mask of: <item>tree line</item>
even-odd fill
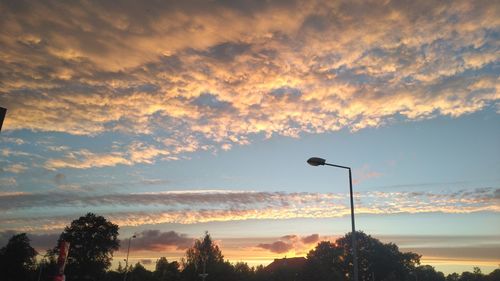
[[[164,257],[157,259],[154,271],[147,270],[141,263],[124,267],[120,262],[117,270],[110,270],[113,253],[121,247],[118,238],[118,225],[108,222],[104,217],[89,213],[72,222],[60,235],[59,241],[71,242],[65,270],[66,281],[123,281],[126,277],[127,281],[287,281],[351,281],[352,266],[351,243],[351,232],[333,242],[327,241],[320,242],[303,258],[277,259],[268,266],[251,267],[245,262],[231,263],[223,258],[222,252],[208,233],[195,241],[193,246],[186,251],[185,257],[180,261],[169,261]],[[500,281],[500,267],[487,275],[482,273],[478,267],[472,272],[454,273],[446,276],[429,265],[420,265],[420,255],[410,252],[401,252],[396,244],[385,243],[362,232],[357,232],[359,275],[359,281]],[[38,254],[30,245],[29,239],[24,232],[12,236],[5,247],[0,249],[0,280],[11,281],[33,280],[52,281],[57,269],[58,245],[48,251],[41,260],[35,259]]]

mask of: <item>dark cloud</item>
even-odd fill
[[[209,57],[222,61],[227,62],[232,60],[236,57],[250,50],[251,45],[244,43],[239,43],[225,42],[212,47],[206,52],[203,54]]]
[[[442,247],[407,247],[401,247],[401,251],[410,251],[418,253],[424,256],[424,260],[426,257],[432,257],[432,259],[447,259],[451,257],[456,260],[462,259],[466,260],[485,261],[496,261],[500,260],[500,246],[497,244],[490,244],[492,245],[472,246],[464,246]],[[477,239],[481,239],[479,236]]]
[[[202,207],[217,206],[224,206],[235,209],[250,206],[288,207],[292,201],[303,204],[325,204],[332,200],[345,198],[345,194],[327,194],[303,192],[299,193],[269,192],[227,191],[205,191],[193,192],[189,191],[127,194],[117,193],[94,195],[78,192],[70,192],[20,193],[7,193],[0,197],[0,209],[5,210],[49,206],[97,206],[114,205],[118,206],[143,205],[152,205],[176,207],[185,206],[198,206]],[[498,189],[488,188],[480,188],[447,193],[413,192],[401,192],[394,194],[394,200],[418,199],[421,207],[425,207],[424,203],[433,201],[435,199],[449,200],[449,207],[455,206],[457,198],[468,199],[460,206],[478,206],[477,204],[488,206],[494,202],[498,196]],[[383,204],[385,193],[376,191],[360,195],[361,204],[370,204],[374,203],[366,200],[370,198],[377,200],[378,204]],[[164,182],[154,181],[150,184],[159,184]]]
[[[297,251],[301,251],[308,247],[308,245],[313,244],[319,241],[319,234],[314,234],[307,236],[301,237],[292,233],[291,235],[287,235],[280,237],[278,241],[271,243],[262,243],[257,245],[257,247],[265,249],[275,253],[284,253],[289,251],[293,249],[297,252]]]
[[[302,28],[308,29],[310,28],[316,30],[314,31],[322,32],[326,30],[327,30],[328,25],[331,24],[329,18],[321,15],[314,14],[306,17],[303,23]],[[332,18],[334,17],[330,17],[330,19]]]
[[[299,237],[296,235],[284,235],[286,236],[282,236],[281,239],[286,240],[295,240]]]
[[[81,193],[67,192],[60,192],[38,193],[20,195],[16,194],[0,196],[0,209],[8,210],[14,208],[23,208],[39,206],[92,206],[115,205],[129,206],[130,205],[159,205],[175,207],[176,206],[203,206],[224,205],[235,208],[253,204],[266,205],[287,205],[287,199],[288,195],[278,192],[242,192],[177,192],[155,193],[131,194],[116,194],[94,195],[89,196]]]
[[[200,107],[205,107],[213,109],[220,110],[229,109],[231,106],[231,104],[227,102],[219,100],[219,99],[216,95],[208,93],[203,93],[197,97],[192,101],[192,105],[193,104]]]
[[[161,250],[169,247],[174,248],[181,250],[189,248],[193,245],[194,239],[189,237],[185,234],[180,234],[174,231],[161,232],[160,230],[145,230],[136,235],[131,244],[131,248],[135,250]]]
[[[58,233],[49,234],[45,234],[27,233],[27,236],[30,240],[30,245],[38,251],[41,252],[52,248],[56,246],[58,238],[59,238],[60,234]],[[0,247],[2,247],[8,243],[8,240],[14,235],[22,233],[20,232],[10,230],[0,232]]]
[[[264,243],[259,244],[256,246],[270,251],[274,253],[279,253],[277,254],[285,253],[293,249],[293,244],[288,243],[281,241],[276,241],[276,242],[268,244]]]
[[[302,93],[301,93],[300,89],[288,87],[283,87],[272,90],[270,93],[270,95],[278,99],[298,100],[300,97]]]
[[[317,234],[311,234],[313,235],[306,236],[301,238],[302,243],[307,244],[311,244],[315,243],[319,241],[319,235]]]
[[[192,223],[222,220],[261,219],[274,218],[278,209],[281,218],[334,217],[349,215],[349,210],[345,200],[347,194],[321,193],[250,192],[246,191],[188,191],[130,194],[117,193],[94,195],[79,191],[70,191],[69,187],[65,191],[39,193],[5,192],[0,196],[0,210],[13,214],[2,217],[2,225],[12,225],[7,229],[25,229],[26,224],[33,224],[46,230],[63,228],[71,218],[66,215],[59,218],[45,216],[41,214],[29,219],[16,216],[14,210],[35,210],[45,207],[64,209],[100,207],[98,208],[120,207],[121,212],[107,214],[122,225],[136,225],[172,222]],[[450,213],[497,212],[497,189],[489,188],[482,188],[446,193],[414,192],[391,192],[389,198],[386,192],[374,191],[358,194],[356,199],[365,214],[425,213],[433,212]],[[157,211],[149,213],[137,211],[137,207],[146,207],[154,205]],[[301,237],[283,236],[283,241],[299,241]],[[313,235],[303,242],[316,239]]]
[[[66,178],[64,174],[60,173],[57,173],[54,177],[54,179],[55,183],[59,185],[60,184],[62,184],[65,179]]]

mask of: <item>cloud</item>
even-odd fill
[[[57,241],[60,235],[59,233],[46,234],[28,233],[27,232],[27,236],[30,240],[30,245],[38,251],[43,253],[43,251],[54,247],[57,245]],[[9,239],[14,235],[19,234],[19,232],[11,230],[5,231],[0,231],[0,248],[7,244]]]
[[[116,152],[95,154],[86,149],[78,151],[70,152],[63,158],[55,159],[49,159],[45,162],[44,167],[49,170],[57,170],[63,168],[70,168],[85,169],[97,167],[103,167],[114,166],[120,164],[130,165],[132,162],[124,157],[122,153]]]
[[[384,176],[380,173],[372,170],[371,169],[368,165],[363,165],[359,170],[354,176],[353,183],[358,184],[365,181],[375,178],[380,178],[378,177]]]
[[[305,244],[311,244],[315,243],[319,241],[319,235],[317,234],[313,234],[309,236],[307,236],[302,238],[301,241]]]
[[[54,179],[55,183],[59,185],[63,183],[63,182],[66,178],[66,176],[65,175],[61,173],[57,173],[54,177]]]
[[[17,145],[21,145],[29,143],[20,138],[4,137],[3,135],[0,139],[2,142],[9,143],[13,143]]]
[[[136,237],[131,244],[131,249],[135,250],[158,251],[170,249],[174,249],[183,250],[188,248],[193,245],[194,239],[189,237],[185,234],[180,234],[174,231],[161,232],[160,230],[145,230],[135,235]]]
[[[275,242],[270,244],[266,244],[262,243],[256,246],[270,251],[278,254],[285,253],[289,251],[293,248],[293,245],[286,243],[282,241],[277,241]]]
[[[204,150],[230,149],[236,145],[248,144],[253,137],[279,135],[298,137],[302,134],[331,132],[346,128],[353,131],[390,124],[396,117],[408,120],[419,120],[443,115],[455,117],[476,112],[490,106],[498,106],[500,95],[498,79],[498,22],[493,1],[471,2],[416,1],[402,5],[397,2],[375,3],[318,1],[273,1],[269,2],[225,1],[208,4],[202,1],[168,2],[141,4],[126,1],[121,7],[110,9],[107,3],[89,4],[85,2],[55,3],[48,1],[29,2],[23,5],[1,3],[4,14],[0,36],[3,56],[0,60],[0,70],[4,75],[0,89],[0,103],[9,108],[9,118],[5,119],[4,130],[31,130],[35,132],[56,132],[89,137],[109,133],[153,136],[156,142],[140,143],[131,140],[126,149],[108,153],[85,150],[69,151],[61,158],[49,159],[46,164],[48,169],[104,167],[119,165],[150,164],[158,160],[178,159],[182,153]]]
[[[15,173],[16,174],[21,173],[28,169],[28,168],[26,165],[19,163],[15,164],[14,164],[4,167],[6,168],[2,168],[2,171],[11,173]]]
[[[96,153],[92,152],[87,149],[83,149],[74,151],[66,151],[63,157],[57,158],[48,158],[43,165],[44,168],[55,171],[62,168],[83,169],[106,167],[112,167],[118,165],[149,164],[153,164],[156,159],[160,157],[165,160],[169,160],[173,158],[169,156],[172,153],[167,149],[160,149],[154,146],[140,142],[133,142],[124,150],[119,150],[102,153]]]
[[[14,187],[18,185],[17,182],[17,180],[13,177],[4,177],[0,178],[0,187],[4,188],[7,187]]]
[[[344,194],[303,192],[299,193],[233,191],[212,191],[195,191],[161,192],[130,194],[114,194],[90,195],[79,192],[62,192],[7,194],[0,196],[0,209],[6,213],[0,219],[3,228],[27,231],[61,229],[71,220],[74,207],[102,210],[104,215],[121,226],[135,226],[168,223],[190,224],[223,221],[237,221],[253,219],[331,218],[350,215],[348,195]],[[481,188],[447,193],[413,192],[385,192],[375,191],[355,194],[357,202],[356,213],[378,215],[406,213],[410,214],[440,212],[438,213],[449,213],[500,212],[495,188]],[[48,217],[37,213],[47,205],[65,215],[58,217]],[[281,237],[284,242],[295,241],[306,244],[315,240],[315,236],[299,238],[300,237]],[[15,215],[21,210],[34,214],[32,218]],[[111,208],[121,210],[118,212],[109,212]]]
[[[271,252],[280,254],[289,252],[293,249],[296,253],[299,252],[303,252],[309,250],[311,244],[314,244],[319,241],[319,234],[312,234],[308,236],[300,237],[297,235],[288,235],[280,237],[280,240],[272,243],[261,243],[256,246],[260,248],[268,250]]]

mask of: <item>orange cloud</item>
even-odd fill
[[[497,104],[500,97],[498,75],[488,69],[498,63],[497,39],[494,31],[498,29],[497,6],[492,2],[455,1],[451,4],[439,1],[413,2],[404,7],[396,3],[367,3],[318,1],[248,3],[244,5],[238,2],[231,5],[199,1],[154,3],[152,7],[138,7],[131,2],[110,10],[105,3],[92,5],[82,2],[60,3],[33,2],[21,9],[1,4],[5,12],[0,38],[2,48],[0,71],[5,74],[0,89],[0,103],[10,109],[4,125],[5,130],[55,131],[76,135],[92,136],[108,132],[153,135],[157,143],[145,147],[127,143],[129,150],[120,152],[131,155],[76,155],[48,161],[49,168],[83,168],[153,162],[159,159],[177,159],[181,153],[210,149],[228,150],[235,145],[249,144],[251,136],[261,133],[269,138],[274,134],[297,137],[304,133],[323,133],[347,128],[354,131],[389,124],[395,116],[403,116],[412,121],[439,115],[460,116]]]

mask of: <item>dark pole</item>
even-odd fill
[[[352,180],[351,168],[350,167],[326,163],[326,160],[321,158],[313,157],[309,159],[308,158],[307,163],[313,166],[327,165],[339,168],[346,169],[349,171],[350,198],[351,215],[352,231],[352,245],[353,267],[353,280],[358,281],[358,270],[357,247],[357,243],[355,226],[354,205],[353,195]]]
[[[358,270],[357,249],[357,243],[355,225],[354,204],[353,196],[352,177],[351,168],[349,167],[332,164],[326,163],[325,161],[324,165],[326,165],[340,168],[347,169],[349,172],[350,198],[351,216],[352,232],[351,238],[352,236],[352,244],[353,266],[354,269],[353,272],[353,279],[354,281],[358,281]]]
[[[350,199],[351,211],[352,231],[352,251],[353,257],[354,277],[354,281],[358,281],[358,270],[357,249],[357,243],[355,225],[354,207],[353,196],[352,180],[351,169],[349,167],[349,172],[350,192]]]
[[[127,253],[125,262],[126,262],[125,266],[125,270],[124,279],[122,280],[126,281],[127,280],[128,264],[129,253],[130,249],[131,241],[132,238],[130,236],[128,243],[129,241],[128,246]]]
[[[128,267],[128,263],[130,247],[132,238],[136,238],[136,237],[134,234],[133,236],[129,238],[128,248],[127,251],[126,260],[125,260],[126,262],[124,278],[124,281],[128,280],[127,279]]]

